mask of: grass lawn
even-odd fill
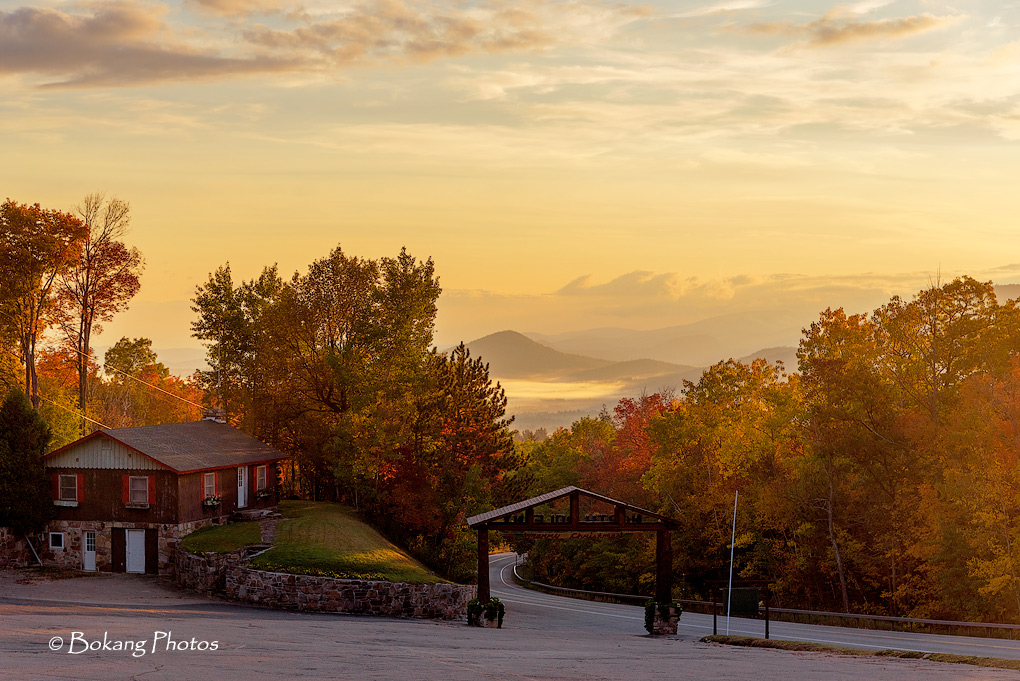
[[[321,502],[295,501],[282,501],[279,509],[286,519],[278,525],[273,548],[253,560],[250,566],[261,569],[302,574],[319,574],[338,577],[416,583],[435,583],[445,581],[432,574],[422,565],[383,537],[370,526],[358,519],[353,511],[341,505]]]
[[[261,543],[261,536],[259,523],[252,521],[229,523],[225,525],[209,526],[200,529],[183,538],[181,545],[184,550],[193,553],[219,553],[228,552],[248,545]]]

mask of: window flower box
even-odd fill
[[[218,496],[211,495],[206,497],[203,502],[203,506],[209,508],[215,508],[220,506],[221,502],[221,498]]]

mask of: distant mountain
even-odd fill
[[[757,359],[762,358],[766,359],[769,363],[774,363],[779,360],[783,363],[786,373],[792,373],[798,371],[798,361],[796,355],[797,347],[781,347],[767,348],[743,357],[738,360],[743,363],[749,363]]]
[[[698,382],[706,367],[644,358],[615,361],[559,351],[514,331],[504,331],[467,343],[472,355],[490,364],[490,377],[503,382],[509,402],[508,411],[515,415],[514,427],[522,430],[544,428],[551,432],[560,427],[565,427],[583,416],[596,415],[604,408],[611,410],[622,398],[669,390],[679,393],[685,381]],[[633,341],[636,334],[649,333],[615,329],[598,329],[590,332],[562,335],[578,345],[590,342],[603,349],[613,342]],[[796,370],[796,347],[781,345],[741,355],[738,360],[746,363],[762,357],[771,362],[782,361],[788,373]],[[669,336],[665,333],[653,338],[658,341]],[[717,357],[711,363],[730,358],[707,355]]]
[[[517,332],[507,330],[492,334],[468,343],[467,346],[473,357],[479,357],[490,365],[490,375],[500,378],[543,378],[548,379],[563,378],[574,372],[601,369],[614,363],[612,361],[596,359],[575,354],[565,353],[541,344]]]
[[[699,373],[703,370],[698,367],[687,366],[647,359],[640,359],[612,363],[600,368],[584,370],[572,373],[570,379],[577,381],[625,381],[630,382],[667,375],[679,373],[685,374],[693,370]]]
[[[801,335],[801,330],[814,320],[815,315],[789,310],[788,311],[748,312],[724,315],[689,324],[650,330],[639,330],[616,328],[599,328],[556,334],[526,333],[529,338],[560,351],[619,361],[643,359],[650,359],[688,366],[708,366],[727,359],[747,356],[763,347],[788,347],[796,345]]]

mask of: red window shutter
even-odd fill
[[[220,490],[220,475],[218,470],[214,474],[214,494],[219,496]]]
[[[130,500],[129,481],[129,475],[122,475],[122,489],[123,503],[128,504]]]
[[[82,502],[84,499],[83,491],[84,487],[84,475],[80,473],[77,474],[76,487],[76,502]]]
[[[155,506],[155,483],[154,476],[147,476],[148,492],[148,502],[150,506]]]
[[[53,500],[60,500],[59,479],[59,473],[53,473],[52,479],[53,483]]]

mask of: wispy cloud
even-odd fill
[[[202,79],[292,70],[296,65],[292,60],[263,55],[242,58],[222,56],[215,51],[190,44],[174,36],[163,21],[168,8],[158,4],[124,1],[91,4],[84,13],[74,15],[51,9],[22,8],[9,12],[0,12],[0,73],[36,73],[57,78],[45,85],[69,87],[114,86],[187,79]]]
[[[254,14],[282,11],[287,8],[288,3],[283,0],[185,0],[186,5],[199,11],[219,16],[246,16]]]
[[[470,341],[483,335],[508,328],[558,333],[604,326],[652,329],[692,323],[725,315],[752,314],[762,318],[776,317],[776,329],[787,329],[789,337],[775,341],[795,345],[800,328],[815,320],[824,309],[843,307],[850,313],[868,313],[889,300],[895,294],[908,299],[922,288],[966,274],[1002,285],[1020,281],[1020,266],[1010,265],[983,272],[913,272],[820,276],[796,274],[740,275],[713,279],[688,276],[677,272],[633,271],[599,283],[586,275],[547,295],[516,295],[485,291],[446,291],[440,300],[442,342]],[[1008,286],[1000,292],[1009,294],[1018,287]]]
[[[325,73],[350,64],[412,63],[471,54],[496,54],[542,50],[558,45],[601,39],[628,23],[647,15],[648,9],[613,4],[561,2],[555,0],[495,1],[478,4],[392,0],[367,1],[325,13],[305,11],[300,4],[271,0],[189,0],[188,5],[220,22],[213,26],[192,26],[175,31],[168,19],[172,9],[166,4],[128,0],[102,0],[62,10],[28,7],[0,13],[0,74],[39,74],[52,79],[43,84],[52,87],[126,86],[158,82],[235,78],[255,74],[288,73]],[[259,13],[275,14],[273,26],[250,22]]]
[[[683,12],[673,14],[673,18],[688,18],[740,11],[744,10],[762,8],[774,4],[773,0],[724,0],[721,2],[704,6]]]
[[[243,36],[251,44],[266,49],[304,55],[319,55],[336,64],[371,61],[403,61],[420,62],[469,54],[491,54],[542,50],[554,46],[602,38],[626,24],[649,14],[645,8],[595,3],[567,3],[544,0],[499,0],[474,6],[420,3],[403,0],[380,0],[356,5],[334,17],[324,17],[297,28],[285,29],[257,25],[244,29]]]
[[[936,16],[928,13],[900,18],[865,20],[857,19],[861,15],[883,5],[871,2],[851,7],[838,7],[828,12],[821,18],[808,23],[797,23],[790,21],[764,22],[751,25],[750,30],[755,33],[786,35],[804,40],[809,47],[825,47],[870,40],[894,40],[949,26],[960,20],[958,16]]]

